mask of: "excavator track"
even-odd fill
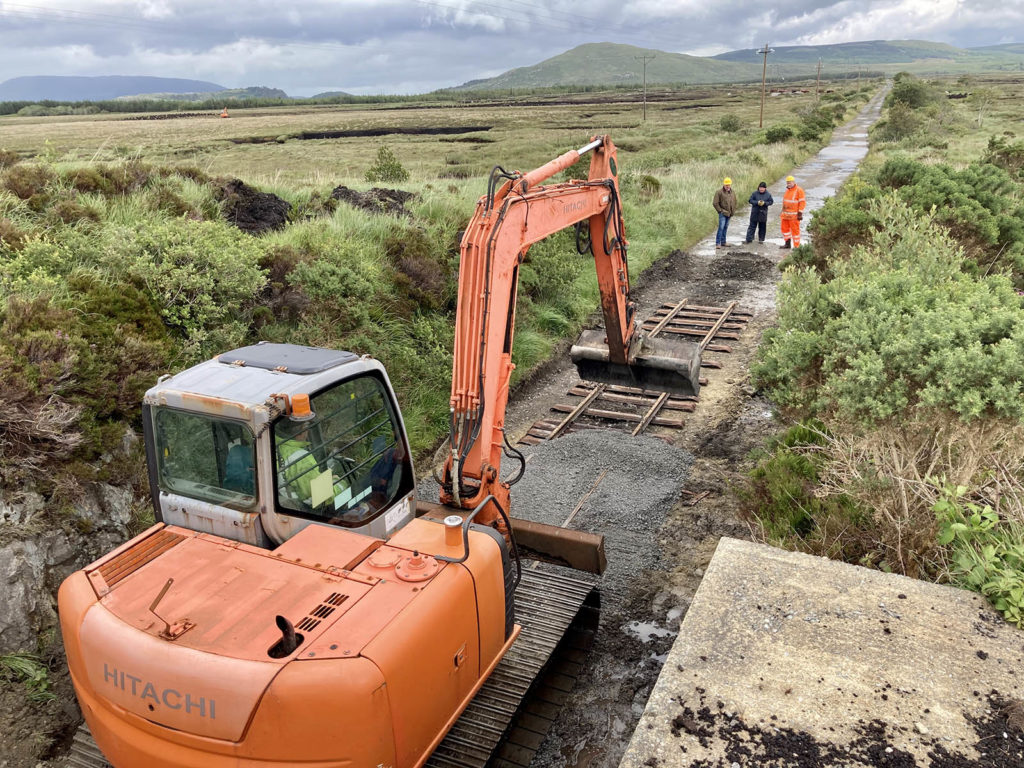
[[[521,706],[562,641],[595,592],[595,581],[580,573],[560,568],[535,569],[526,567],[515,597],[516,622],[523,627],[520,636],[425,764],[426,768],[483,768],[488,765],[520,710]],[[112,768],[96,745],[84,722],[75,734],[70,752],[65,764],[66,768]],[[552,675],[560,680],[565,678],[565,654],[573,655],[572,647],[555,659],[560,669],[552,669]],[[542,729],[534,726],[524,741],[536,740],[538,746],[544,735]],[[514,744],[511,752],[521,755],[512,764],[529,765],[524,751]],[[510,765],[507,756],[496,756],[497,765]],[[566,688],[561,682],[555,682],[555,688]],[[542,722],[537,717],[530,717],[531,721]],[[554,715],[545,718],[549,724]]]
[[[575,572],[562,569],[544,571],[525,568],[515,598],[516,622],[522,626],[520,637],[502,660],[427,762],[425,768],[484,768],[490,761],[535,682],[594,591],[595,583]]]

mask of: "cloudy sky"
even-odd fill
[[[770,42],[772,46],[835,43],[877,39],[926,39],[966,47],[1024,41],[1024,0],[788,0],[777,10],[750,0],[397,0],[28,0],[23,2],[0,1],[0,80],[26,75],[154,75],[209,80],[228,87],[263,85],[282,88],[295,97],[341,89],[354,93],[416,93],[495,75],[514,67],[531,65],[582,43],[607,41],[696,55],[708,55]]]

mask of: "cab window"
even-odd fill
[[[369,375],[346,381],[311,397],[313,417],[305,421],[282,418],[273,426],[278,511],[325,520],[343,526],[362,525],[377,516],[397,498],[412,489],[411,468],[397,418],[383,382],[375,376]]]
[[[256,491],[253,436],[248,427],[240,423],[172,409],[163,408],[155,410],[154,419],[159,486],[164,491],[214,503],[248,507],[255,503]]]

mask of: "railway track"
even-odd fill
[[[546,567],[542,569],[525,568],[515,599],[516,622],[523,627],[520,636],[426,763],[429,768],[525,768],[546,734],[578,673],[588,634],[588,625],[573,626],[578,616],[595,616],[596,600],[595,579],[569,569]],[[76,732],[65,768],[112,768],[98,748],[84,723]],[[527,701],[532,690],[537,693]]]
[[[625,423],[636,436],[652,426],[680,429],[685,422],[680,414],[694,411],[700,397],[671,397],[666,394],[634,388],[580,381],[567,392],[567,397],[583,398],[575,403],[555,403],[550,409],[556,416],[536,421],[518,442],[532,446],[579,429],[607,428],[609,422]],[[640,326],[649,336],[674,335],[697,343],[703,353],[732,353],[733,347],[725,342],[736,341],[752,317],[752,313],[738,310],[734,301],[724,308],[691,304],[686,299],[675,304],[663,304]],[[723,366],[719,360],[706,358],[702,359],[701,369],[717,369]],[[707,379],[702,376],[699,384],[706,385]]]

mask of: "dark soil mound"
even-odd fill
[[[712,264],[708,272],[709,277],[717,279],[733,279],[737,280],[760,281],[766,279],[775,269],[775,264],[771,259],[751,253],[733,251],[724,256],[718,257]]]
[[[413,193],[395,189],[372,188],[364,194],[339,184],[331,193],[332,198],[341,201],[354,207],[375,213],[385,213],[406,216],[411,215],[404,205],[406,201],[413,197]]]
[[[254,235],[284,227],[291,207],[290,203],[271,193],[263,193],[245,184],[237,178],[223,186],[221,197],[225,204],[224,209],[225,218],[240,229]]]

